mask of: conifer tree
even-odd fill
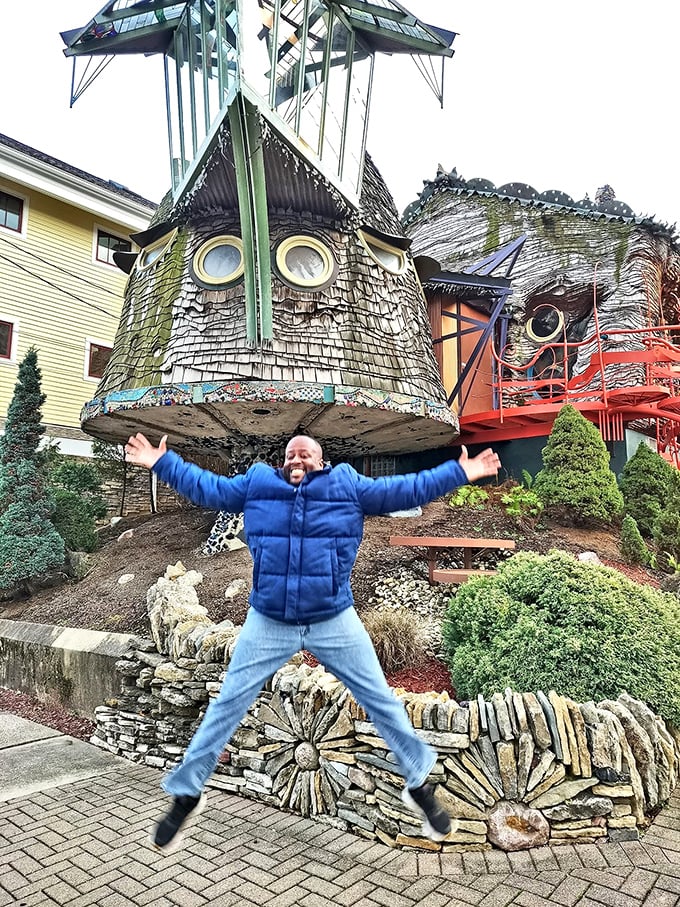
[[[641,533],[648,538],[652,536],[655,523],[664,509],[680,507],[680,495],[677,471],[644,442],[640,442],[636,452],[624,466],[621,477],[620,486],[623,495],[626,513],[634,518]]]
[[[565,404],[559,412],[543,452],[544,467],[537,475],[532,488],[545,504],[548,515],[565,524],[581,526],[611,524],[617,521],[623,509],[623,499],[614,474],[609,467],[610,455],[598,429],[571,405]]]
[[[60,566],[64,560],[64,542],[50,521],[50,515],[54,506],[46,485],[46,465],[38,447],[43,430],[41,423],[41,408],[46,396],[41,391],[41,375],[37,361],[37,350],[30,349],[19,367],[17,384],[9,407],[3,435],[0,439],[0,589],[30,593],[32,582],[45,575],[50,569]]]
[[[621,528],[620,549],[622,555],[627,563],[632,564],[648,564],[650,561],[650,552],[640,532],[637,524],[635,520],[630,514],[626,514],[623,520]]]

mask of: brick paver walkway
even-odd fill
[[[680,796],[675,797],[640,843],[569,845],[508,854],[494,852],[444,855],[396,851],[324,825],[218,791],[211,791],[208,807],[181,852],[161,857],[146,841],[154,820],[166,809],[167,799],[158,788],[158,772],[114,759],[111,769],[89,780],[56,787],[0,804],[0,907],[48,907],[55,904],[73,907],[202,907],[206,905],[254,907],[352,907],[356,905],[392,907],[504,907],[508,905],[577,907],[671,907],[680,903]]]

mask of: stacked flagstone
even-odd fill
[[[397,690],[417,731],[440,754],[432,778],[440,784],[440,797],[457,824],[447,840],[437,845],[422,837],[420,823],[399,798],[403,783],[387,745],[341,683],[321,667],[310,668],[299,657],[276,672],[226,748],[210,784],[321,820],[394,846],[440,850],[523,849],[547,843],[635,839],[650,815],[666,802],[679,777],[680,735],[643,704],[624,693],[615,701],[577,703],[556,693],[506,691],[457,704],[445,693],[415,694]],[[138,640],[130,655],[118,663],[122,689],[119,698],[98,708],[94,743],[130,760],[168,769],[178,761],[210,698],[216,695],[240,630],[229,623],[212,624],[194,589],[201,577],[177,564],[150,589],[147,597],[153,640]]]

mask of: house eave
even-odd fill
[[[90,183],[85,179],[46,162],[33,158],[26,153],[0,144],[0,177],[59,200],[106,220],[123,226],[133,232],[145,229],[153,213],[154,208],[107,190],[101,186]]]

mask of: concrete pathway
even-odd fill
[[[158,789],[159,772],[121,760],[86,744],[6,713],[0,713],[0,907],[48,907],[52,905],[111,907],[231,907],[336,907],[377,907],[470,907],[552,907],[638,907],[672,907],[680,904],[680,793],[658,817],[641,842],[556,846],[509,854],[496,851],[444,855],[398,851],[324,825],[216,790],[209,792],[209,804],[181,852],[162,857],[148,844],[148,832],[167,807],[167,797]]]

